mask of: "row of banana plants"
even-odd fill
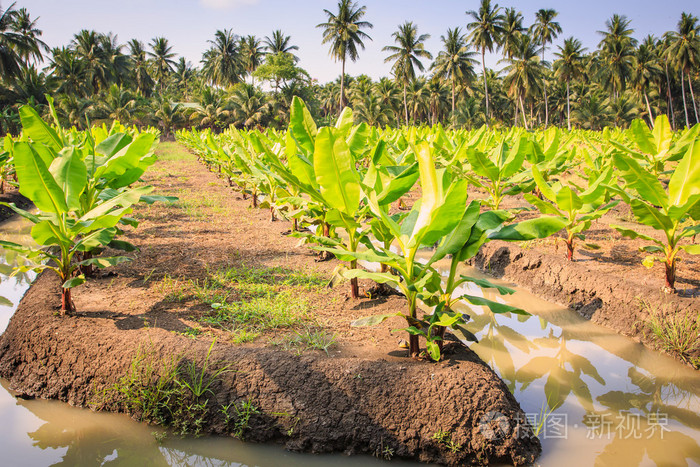
[[[521,241],[546,237],[562,229],[565,223],[552,215],[511,224],[512,214],[498,209],[483,210],[480,200],[468,200],[467,191],[470,182],[437,162],[448,154],[445,146],[438,140],[429,141],[417,135],[392,139],[382,137],[377,130],[364,125],[354,126],[351,109],[345,109],[334,126],[318,128],[301,100],[295,99],[292,106],[290,127],[286,133],[230,131],[218,136],[209,133],[181,132],[178,138],[190,147],[207,163],[253,197],[264,194],[266,204],[273,211],[315,227],[311,230],[294,233],[311,243],[313,249],[333,254],[347,266],[337,273],[349,280],[353,298],[359,297],[358,278],[366,278],[398,289],[407,297],[407,309],[397,313],[355,320],[355,326],[375,325],[395,315],[405,319],[411,357],[421,355],[421,338],[425,340],[425,352],[434,360],[440,360],[444,332],[448,327],[468,338],[474,337],[466,327],[468,316],[452,310],[455,300],[463,300],[499,312],[526,313],[520,309],[473,295],[455,295],[460,286],[467,282],[496,289],[504,294],[513,292],[484,280],[457,274],[457,265],[475,255],[483,244],[494,239]],[[392,205],[408,193],[418,182],[421,196],[408,211],[392,209]],[[433,265],[443,258],[450,258],[450,274],[444,279]],[[419,250],[435,245],[432,256],[426,261],[418,261]],[[358,267],[358,261],[382,265],[376,273]],[[432,311],[419,314],[420,303]]]
[[[556,239],[565,242],[567,259],[573,261],[576,248],[598,249],[598,245],[586,241],[586,233],[593,223],[621,203],[625,203],[635,220],[626,226],[610,225],[625,237],[642,239],[650,244],[641,248],[648,253],[643,262],[647,268],[659,263],[665,266],[665,292],[675,292],[676,270],[680,252],[699,254],[700,250],[689,238],[694,239],[698,228],[700,180],[696,174],[700,126],[678,132],[672,132],[667,117],[658,116],[652,130],[641,120],[633,122],[629,130],[607,129],[601,132],[578,130],[568,132],[554,128],[535,133],[516,128],[505,130],[445,130],[439,126],[384,129],[352,124],[352,113],[347,109],[334,127],[344,135],[356,176],[363,186],[378,182],[390,187],[378,203],[385,208],[395,201],[403,208],[403,193],[410,190],[410,181],[416,182],[417,146],[428,143],[433,162],[453,180],[464,180],[484,194],[482,205],[498,212],[507,196],[521,195],[527,203],[508,212],[529,211],[558,218],[564,223],[563,234]],[[179,138],[199,155],[202,160],[224,174],[232,185],[251,195],[255,205],[262,194],[262,205],[270,209],[272,220],[281,213],[292,220],[296,231],[300,221],[318,225],[323,234],[314,236],[314,240],[328,248],[338,223],[325,220],[329,204],[321,196],[320,186],[311,179],[317,130],[300,100],[294,102],[289,129],[285,132],[243,132],[232,129],[217,135],[207,132],[181,132]],[[391,235],[383,235],[377,213],[372,211],[367,198],[363,198],[361,205],[369,214],[365,229],[373,229],[372,234],[380,243],[391,242]],[[352,236],[350,251],[354,251],[363,236]],[[335,193],[329,192],[331,203],[336,203]]]
[[[26,211],[11,203],[1,203],[33,223],[31,235],[37,246],[29,247],[6,241],[0,241],[0,247],[20,254],[25,260],[12,270],[14,275],[51,270],[60,278],[61,300],[61,315],[73,313],[75,307],[71,294],[73,288],[85,282],[93,273],[93,267],[102,268],[130,260],[125,256],[100,256],[104,249],[135,251],[135,246],[119,238],[125,226],[137,227],[138,221],[130,216],[134,205],[139,202],[152,203],[159,200],[174,200],[151,194],[153,186],[132,187],[156,160],[154,152],[159,136],[158,131],[148,130],[141,132],[134,128],[126,128],[116,122],[112,127],[95,127],[86,131],[61,128],[49,99],[54,120],[53,124],[46,123],[31,106],[23,106],[19,112],[23,130],[20,136],[5,138],[4,153],[11,162],[19,192],[33,202],[36,209]]]

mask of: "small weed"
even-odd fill
[[[377,448],[374,453],[373,452],[374,457],[381,458],[388,461],[392,459],[394,454],[394,450],[390,446],[384,445],[383,440],[384,439],[380,440],[380,444]]]
[[[177,333],[177,334],[194,339],[195,339],[203,333],[202,329],[198,327],[190,327],[185,330],[186,331],[180,332]]]
[[[157,268],[153,268],[149,273],[144,276],[143,282],[144,286],[150,279],[154,273],[156,269]]]
[[[321,350],[328,354],[328,350],[336,343],[336,334],[330,335],[324,330],[320,328],[314,328],[308,327],[301,331],[295,331],[293,335],[285,336],[281,342],[272,342],[273,345],[280,345],[286,351],[292,351],[298,355],[307,350]]]
[[[221,411],[224,416],[226,426],[232,429],[231,433],[240,440],[244,440],[244,432],[249,427],[250,419],[254,414],[259,414],[260,412],[258,408],[254,406],[251,399],[248,399],[237,404],[232,402],[225,406],[221,407]],[[233,415],[231,412],[231,408],[233,408]]]
[[[219,376],[231,369],[229,364],[212,371],[210,359],[214,343],[213,341],[203,362],[199,367],[194,360],[184,363],[183,355],[160,358],[154,349],[141,345],[133,359],[129,371],[111,388],[104,392],[101,407],[106,406],[105,401],[110,400],[140,421],[172,427],[182,435],[186,434],[201,435],[209,408],[209,400],[204,398],[207,393],[211,393],[210,387]]]
[[[557,408],[556,404],[553,408],[549,408],[549,399],[547,404],[542,406],[536,420],[536,425],[533,430],[534,434],[538,437],[546,425],[547,420],[556,409]]]
[[[167,438],[167,432],[165,431],[153,431],[151,433],[154,438],[159,445],[162,445]]]
[[[451,452],[455,453],[460,451],[463,445],[455,443],[452,439],[452,434],[450,431],[446,431],[438,430],[431,438],[435,440],[440,444],[448,448]]]
[[[292,415],[286,412],[274,412],[270,415],[289,418],[292,422],[291,425],[286,431],[287,436],[292,436],[296,427],[301,420],[301,418],[297,416]]]
[[[197,399],[201,398],[206,392],[211,392],[210,387],[213,382],[221,375],[230,371],[231,364],[228,364],[215,370],[208,375],[211,353],[216,342],[214,338],[208,350],[204,361],[200,369],[198,368],[195,361],[191,361],[183,367],[186,378],[180,379],[177,382],[190,390]]]
[[[650,333],[654,341],[665,351],[679,355],[683,360],[697,368],[700,367],[700,358],[692,356],[700,351],[700,313],[696,313],[694,318],[692,312],[681,313],[677,310],[671,310],[666,304],[659,309],[654,308],[648,301],[640,300],[642,310],[648,312],[649,318],[643,324],[642,331],[645,337]]]

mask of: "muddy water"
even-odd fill
[[[470,285],[457,291],[457,296],[466,293],[517,306],[530,312],[533,316],[495,315],[479,307],[463,304],[456,307],[473,317],[468,327],[480,340],[470,347],[502,377],[535,426],[539,426],[543,449],[539,464],[549,466],[631,466],[644,465],[673,466],[700,465],[700,373],[663,354],[649,350],[636,342],[586,320],[566,308],[544,301],[521,289],[509,297]],[[470,276],[487,277],[472,268],[464,267],[459,273]],[[437,264],[440,270],[449,270],[449,263]],[[513,285],[490,279],[502,285]]]
[[[468,327],[480,340],[471,346],[504,380],[539,431],[544,453],[537,463],[546,466],[667,466],[700,465],[700,373],[628,339],[583,319],[565,308],[542,300],[522,290],[506,297],[474,287],[466,287],[458,292],[479,295],[526,309],[532,316],[498,315],[465,304],[458,307],[472,317]],[[290,453],[277,446],[248,444],[227,438],[207,437],[196,439],[183,439],[169,435],[159,442],[161,430],[136,422],[122,415],[93,412],[53,401],[14,399],[3,381],[0,391],[0,439],[1,465],[206,465],[308,466],[319,465],[380,465],[380,460],[368,457],[318,456]],[[33,278],[31,274],[7,279],[8,267],[0,266],[0,295],[16,305]],[[13,219],[0,225],[0,239],[21,242],[28,242],[28,225]],[[15,306],[0,305],[0,332],[5,328]],[[460,273],[472,276],[486,277],[466,266]],[[16,259],[9,255],[4,260],[11,265]]]

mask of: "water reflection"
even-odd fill
[[[520,290],[511,296],[501,296],[493,290],[480,290],[470,285],[457,293],[476,294],[526,309],[536,316],[495,315],[479,307],[463,304],[461,309],[472,317],[468,327],[481,341],[471,347],[500,374],[532,420],[542,420],[545,428],[548,417],[566,425],[563,436],[547,437],[546,428],[543,437],[544,452],[541,465],[598,465],[605,466],[634,465],[688,465],[700,462],[700,373],[664,355],[650,351],[639,344],[583,319],[565,309],[540,300],[528,293]],[[462,274],[474,276],[479,272],[466,267]]]

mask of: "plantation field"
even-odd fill
[[[348,108],[332,127],[317,127],[302,101],[295,98],[288,131],[179,132],[176,142],[158,143],[158,132],[115,125],[83,132],[44,122],[31,107],[22,108],[23,135],[4,139],[7,181],[36,206],[28,211],[11,202],[2,204],[27,220],[35,244],[0,240],[0,245],[22,260],[9,268],[14,276],[44,271],[18,309],[0,343],[0,371],[23,396],[58,398],[77,405],[128,413],[137,420],[168,426],[179,436],[222,432],[240,439],[283,442],[288,448],[320,452],[352,450],[385,458],[396,456],[453,464],[486,455],[485,462],[532,463],[548,440],[534,419],[558,412],[577,418],[603,403],[607,414],[620,417],[634,396],[621,391],[618,383],[647,391],[635,375],[638,371],[673,389],[665,402],[673,411],[672,432],[692,445],[697,434],[692,415],[697,404],[696,369],[700,360],[700,312],[695,297],[700,279],[695,236],[700,229],[700,127],[674,133],[663,115],[651,130],[640,120],[628,130],[585,131],[445,130],[440,126],[382,130],[355,123]],[[487,437],[493,410],[508,419],[507,437]],[[676,358],[688,367],[592,324],[601,324]],[[514,288],[515,283],[564,306],[555,306]],[[410,415],[404,402],[418,395],[422,404],[410,404]],[[588,437],[574,422],[575,437]],[[618,452],[614,442],[597,447]],[[626,371],[630,381],[611,378]],[[560,456],[561,445],[544,455]],[[20,199],[11,188],[5,200]]]
[[[419,335],[426,340],[426,352],[438,361],[445,327],[451,327],[468,336],[464,318],[450,311],[454,299],[489,307],[494,313],[523,311],[473,296],[453,297],[456,287],[469,282],[491,289],[490,283],[455,274],[457,265],[474,257],[481,246],[494,239],[520,243],[524,248],[559,249],[569,262],[587,260],[592,274],[629,275],[637,285],[675,295],[677,282],[684,285],[680,295],[693,297],[698,278],[692,255],[700,252],[695,240],[700,195],[698,127],[674,134],[665,115],[657,118],[652,131],[639,119],[629,129],[598,132],[550,130],[530,133],[518,129],[500,130],[446,131],[440,128],[379,129],[353,123],[351,110],[345,110],[334,127],[317,128],[301,100],[295,99],[287,132],[230,130],[217,136],[208,132],[180,132],[179,137],[213,170],[222,174],[229,184],[251,198],[253,207],[264,206],[273,220],[284,216],[292,221],[292,235],[305,239],[324,255],[333,254],[348,265],[336,270],[336,276],[349,279],[352,298],[359,298],[358,277],[397,287],[410,301],[405,314],[412,356],[419,356]],[[696,310],[663,299],[650,306],[646,298],[638,297],[637,310],[625,310],[637,319],[631,323],[640,335],[654,334],[666,348],[690,363],[697,362],[699,319]],[[681,344],[663,336],[665,329],[675,329],[678,314],[686,329]],[[452,261],[447,277],[441,281],[431,264],[448,256]],[[418,249],[431,246],[435,251],[426,264],[415,261]],[[358,260],[382,264],[381,272],[369,272],[357,267]],[[357,319],[355,326],[374,325],[390,316],[378,315],[370,319]],[[416,305],[436,306],[436,311],[421,320]],[[303,231],[304,223],[316,226],[312,234]],[[656,277],[641,271],[640,265],[657,273]],[[653,333],[646,321],[655,321]]]

